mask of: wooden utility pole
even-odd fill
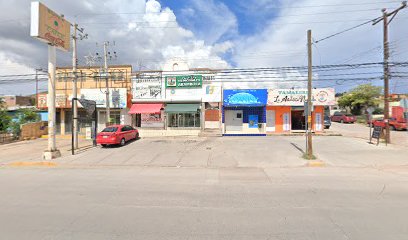
[[[307,42],[308,54],[308,85],[307,110],[307,127],[308,125],[307,132],[307,158],[312,160],[313,156],[312,135],[312,118],[311,114],[312,110],[312,35],[311,30],[307,30],[307,38],[308,44]]]
[[[389,119],[389,61],[389,53],[388,30],[388,26],[394,18],[398,12],[403,9],[407,6],[407,2],[405,0],[400,7],[393,11],[388,13],[385,8],[382,11],[384,16],[377,20],[372,24],[374,25],[383,20],[383,44],[384,58],[383,62],[384,80],[384,110],[385,132],[385,139],[387,143],[391,142],[390,132]],[[388,17],[392,18],[388,21]]]

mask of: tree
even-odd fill
[[[357,115],[361,114],[361,111],[366,109],[371,106],[377,106],[379,101],[378,98],[381,95],[382,89],[381,87],[374,86],[370,84],[362,84],[353,89],[339,98],[338,103],[339,106],[345,108],[349,107],[352,113]]]
[[[36,122],[40,120],[40,115],[39,117],[38,113],[31,109],[19,109],[17,115],[17,120],[12,123],[11,126],[12,130],[14,134],[19,135],[20,133],[20,125],[31,122]]]
[[[11,118],[5,108],[5,104],[3,98],[0,98],[0,132],[2,131],[6,131],[9,127],[11,122]]]

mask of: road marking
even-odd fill
[[[42,161],[38,161],[34,162],[16,162],[8,163],[7,166],[18,167],[25,167],[36,166],[53,167],[57,166],[58,165],[54,162]]]
[[[306,164],[306,166],[311,167],[324,167],[325,165],[326,164],[322,161],[315,161],[309,160]]]

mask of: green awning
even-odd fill
[[[165,108],[165,112],[168,113],[196,113],[200,106],[200,104],[167,104],[167,105]]]

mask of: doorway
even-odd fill
[[[291,130],[305,130],[305,121],[304,110],[292,110],[291,113]]]
[[[243,111],[241,110],[226,110],[225,113],[225,121],[226,131],[242,131],[243,119]]]

